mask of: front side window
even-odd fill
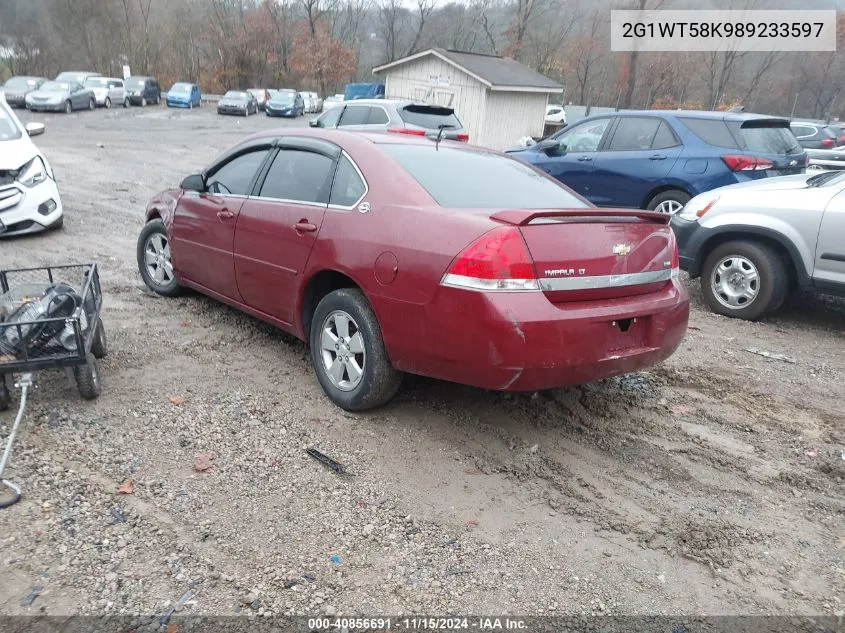
[[[293,149],[284,149],[279,152],[271,165],[263,184],[259,195],[264,198],[324,204],[328,202],[328,195],[334,161],[327,156],[313,152]]]
[[[606,118],[583,123],[574,127],[557,137],[560,142],[562,150],[570,152],[593,152],[597,151],[603,136],[610,122],[610,118]]]
[[[317,119],[317,127],[328,128],[332,128],[337,127],[338,122],[344,109],[343,107],[338,106],[327,111],[327,112]]]
[[[225,195],[249,195],[251,183],[269,150],[265,149],[259,149],[237,156],[212,173],[207,182],[208,192]]]
[[[366,191],[366,186],[351,162],[346,156],[341,156],[338,164],[331,191],[330,204],[347,207],[354,205],[359,201]]]

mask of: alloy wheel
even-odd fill
[[[166,236],[160,233],[154,233],[148,237],[144,249],[144,260],[148,277],[156,284],[160,286],[167,286],[173,281],[174,277],[169,241]]]
[[[681,210],[683,206],[680,202],[673,200],[665,200],[659,204],[655,207],[655,211],[666,214],[671,215],[676,213]]]
[[[360,384],[364,373],[366,358],[363,335],[355,320],[347,312],[340,310],[335,310],[323,321],[321,336],[321,355],[324,369],[333,386],[343,391],[352,391]]]
[[[729,309],[736,310],[748,307],[756,300],[760,290],[760,277],[758,269],[749,259],[739,256],[730,256],[722,258],[713,270],[710,282],[714,297],[724,306]]]

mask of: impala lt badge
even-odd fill
[[[619,256],[627,256],[631,251],[631,247],[626,244],[618,244],[613,247],[613,254]]]
[[[573,276],[577,275],[582,276],[586,274],[586,268],[580,268],[576,269],[572,268],[566,269],[548,269],[544,271],[547,277],[562,276]]]

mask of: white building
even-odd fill
[[[453,108],[470,136],[470,143],[498,150],[514,146],[520,138],[527,136],[542,136],[548,95],[561,93],[564,87],[512,59],[436,48],[432,49],[374,68],[373,73],[384,80],[386,98],[423,100]]]

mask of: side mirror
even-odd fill
[[[194,174],[186,177],[179,186],[186,191],[205,192],[206,188],[204,177],[200,174]]]
[[[42,123],[35,122],[31,122],[26,124],[25,128],[27,133],[30,137],[39,135],[44,134],[45,130],[45,125]]]
[[[309,120],[309,126],[315,128],[320,127],[318,119],[314,118],[316,119],[313,119]]]
[[[547,139],[540,141],[537,145],[538,149],[543,152],[548,153],[552,153],[564,148],[566,147],[558,141],[554,139]]]

